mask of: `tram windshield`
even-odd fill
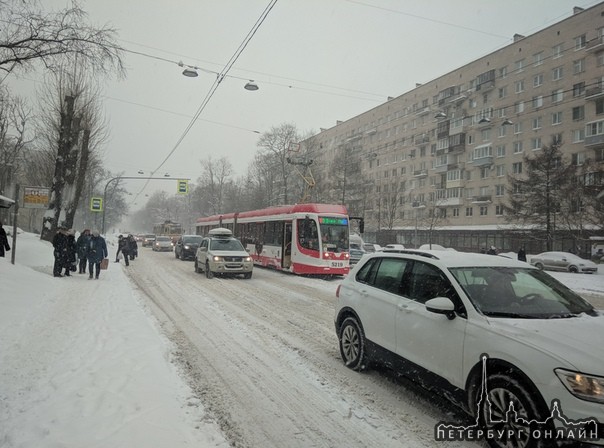
[[[348,218],[319,216],[319,222],[323,251],[340,252],[347,252],[349,248],[349,235]]]

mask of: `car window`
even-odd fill
[[[356,275],[356,280],[361,283],[368,284],[373,284],[373,279],[377,270],[377,266],[379,265],[379,258],[375,258],[370,260],[362,266],[359,270]]]
[[[235,239],[212,239],[210,245],[210,250],[237,251],[243,251],[245,250],[239,240]]]
[[[552,277],[539,270],[493,267],[452,268],[451,272],[459,282],[476,308],[486,315],[497,317],[537,318],[571,317],[583,313],[593,314],[593,307],[582,298]]]
[[[407,260],[398,258],[382,258],[375,277],[373,285],[377,288],[396,294],[400,294],[401,290],[401,283],[404,271],[407,264]]]
[[[436,297],[447,297],[453,300],[454,303],[458,303],[453,286],[441,270],[430,264],[419,261],[414,261],[411,270],[404,276],[402,293],[406,296],[413,300],[423,303]]]
[[[201,237],[186,237],[182,239],[183,244],[184,243],[195,243],[199,244],[202,239]]]

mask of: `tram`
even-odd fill
[[[301,204],[271,207],[263,209],[225,214],[199,218],[195,223],[197,235],[207,235],[210,229],[218,227],[228,228],[243,244],[252,257],[255,264],[302,275],[346,275],[349,271],[349,219],[346,208],[341,205],[307,203]]]

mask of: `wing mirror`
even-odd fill
[[[450,298],[444,297],[437,297],[426,301],[425,305],[427,310],[434,313],[438,314],[442,314],[446,316],[449,320],[453,320],[455,317],[455,307],[453,303]]]

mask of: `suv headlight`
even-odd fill
[[[247,257],[245,257],[244,260],[246,262],[251,262],[252,260],[253,259],[249,256]]]
[[[604,377],[602,377],[564,370],[565,369],[555,369],[555,373],[570,393],[581,399],[600,403],[604,403]]]
[[[219,262],[223,261],[222,258],[223,257],[217,256],[213,256],[212,259],[215,262]]]

